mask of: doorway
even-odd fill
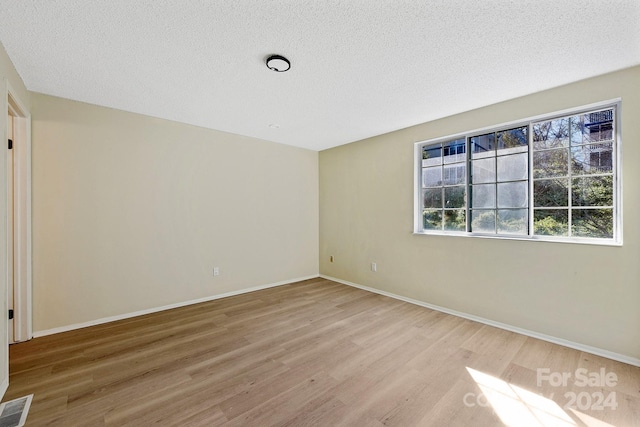
[[[9,316],[14,318],[9,320],[9,343],[13,343],[32,339],[32,306],[31,297],[32,291],[31,228],[31,120],[29,112],[7,83],[7,196],[7,253],[8,257],[7,274],[8,293],[7,304],[10,311]]]

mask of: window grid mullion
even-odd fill
[[[498,176],[497,165],[498,161],[497,150],[497,132],[494,132],[493,134],[494,154],[493,152],[494,162],[494,203],[494,233],[498,235],[498,193],[497,188]]]
[[[534,234],[534,190],[533,167],[533,127],[532,123],[527,124],[528,138],[528,179],[529,195],[528,218],[528,229],[527,236],[532,237]]]
[[[472,194],[472,189],[471,185],[472,179],[471,147],[471,138],[466,136],[465,141],[466,153],[466,157],[465,162],[467,166],[466,187],[467,194],[466,207],[466,232],[472,232],[471,223]]]
[[[568,174],[568,202],[567,200],[568,208],[568,237],[573,237],[572,220],[573,207],[572,198],[572,191],[573,193],[572,184],[573,180],[572,161],[571,157],[572,155],[572,132],[571,119],[569,119],[569,127],[568,132],[569,138],[567,150]]]
[[[615,215],[613,219],[613,237],[618,236],[618,228],[621,221],[621,212],[615,207],[619,206],[618,201],[619,194],[618,193],[619,186],[618,181],[620,177],[618,159],[618,133],[617,118],[618,112],[616,108],[614,108],[612,114],[612,152],[613,196],[613,203]]]
[[[440,169],[441,167],[441,179],[442,177],[441,186],[441,210],[442,214],[440,227],[444,232],[445,228],[445,207],[446,203],[445,196],[445,183],[446,181],[444,163],[444,143],[441,144],[442,155]]]

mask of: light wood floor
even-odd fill
[[[311,425],[334,426],[489,426],[514,425],[626,427],[640,424],[640,368],[631,366],[448,315],[322,279],[312,280],[33,340],[10,347],[10,385],[4,401],[35,393],[27,425],[88,426],[217,426],[304,426]],[[614,372],[618,380],[614,387],[577,387],[574,373],[581,368],[590,373]],[[547,368],[549,373],[572,373],[567,385],[552,387],[547,380],[537,385],[538,368]],[[590,409],[600,398],[614,395],[618,408]],[[566,408],[572,393],[576,393],[576,405],[590,408],[576,411]]]

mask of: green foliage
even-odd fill
[[[613,176],[599,176],[595,177],[574,178],[572,181],[572,202],[573,206],[611,206],[613,203]]]
[[[444,226],[445,230],[460,231],[466,231],[466,212],[463,208],[459,210],[448,210],[444,211],[445,218],[445,222]]]
[[[486,211],[477,216],[473,218],[472,223],[472,231],[495,231],[495,211]]]
[[[451,210],[423,209],[423,229],[435,230],[462,231],[466,231],[466,211],[462,209]],[[444,225],[443,222],[443,211],[444,213]]]
[[[564,207],[568,206],[568,179],[552,179],[538,180],[534,182],[534,193],[535,205],[541,207]]]
[[[610,173],[613,168],[607,166],[607,145],[596,146],[599,151],[591,152],[593,146],[580,145],[569,147],[569,136],[573,144],[580,144],[590,136],[585,133],[583,116],[574,116],[569,119],[565,118],[538,123],[533,126],[534,146],[537,150],[562,147],[564,148],[533,152],[534,202],[536,209],[534,213],[534,235],[553,235],[566,236],[569,232],[569,215],[571,215],[571,232],[572,236],[603,238],[613,238],[613,210],[608,207],[613,206],[613,192],[614,184],[612,175],[588,176],[597,173]],[[606,153],[598,158],[597,164],[592,165],[592,156],[602,152]],[[569,174],[569,162],[571,162],[571,180],[565,177]],[[592,207],[592,209],[578,209],[581,207]],[[560,209],[540,209],[538,208],[556,208]],[[594,209],[599,206],[606,209]]]
[[[528,226],[528,219],[526,213],[520,210],[508,211],[503,210],[498,212],[498,233],[527,234]]]
[[[435,209],[442,208],[442,188],[429,188],[424,191],[423,204],[423,208],[431,208]]]
[[[464,208],[466,201],[466,192],[464,186],[457,186],[453,187],[445,187],[445,208]]]
[[[559,221],[555,218],[550,215],[542,218],[538,218],[534,219],[534,226],[535,234],[539,235],[562,236],[566,236],[568,228],[568,223]]]
[[[539,152],[535,152],[533,158],[533,168],[534,178],[556,177],[568,175],[568,149],[557,149],[553,150]]]
[[[424,209],[423,212],[423,227],[426,231],[428,229],[435,230],[442,230],[442,211],[434,209]]]
[[[572,213],[572,234],[576,236],[599,238],[613,238],[613,213],[612,209],[575,209]]]
[[[498,147],[499,149],[508,148],[522,147],[526,147],[528,143],[527,132],[527,127],[521,127],[519,128],[503,131],[497,133]]]

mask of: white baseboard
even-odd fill
[[[292,279],[264,285],[244,289],[187,301],[177,303],[148,309],[119,315],[102,318],[86,322],[68,325],[60,327],[34,332],[33,337],[36,338],[83,328],[102,324],[125,319],[191,305],[252,292],[293,283],[310,279],[319,278],[318,274],[310,276]]]
[[[603,349],[582,344],[563,339],[510,325],[466,313],[453,310],[406,297],[388,292],[339,279],[321,274],[320,277],[329,280],[375,293],[420,306],[477,322],[502,329],[574,349],[631,365],[640,367],[640,359],[613,352]]]
[[[1,400],[4,396],[8,388],[9,382],[8,383],[8,378],[7,376],[0,384],[0,398]]]

